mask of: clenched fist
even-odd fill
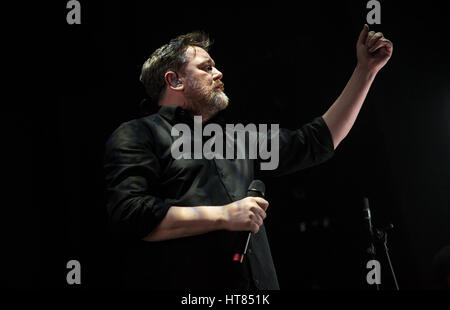
[[[223,206],[224,216],[224,229],[232,231],[250,231],[253,233],[257,233],[264,220],[266,217],[266,211],[269,205],[269,203],[264,199],[260,197],[247,197],[245,198]]]
[[[376,73],[386,64],[392,55],[393,49],[393,43],[389,40],[384,37],[383,33],[379,32],[369,31],[369,28],[367,24],[365,24],[363,29],[360,34],[356,45],[357,53],[358,65],[366,69],[371,72]]]

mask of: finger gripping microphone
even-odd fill
[[[236,261],[242,263],[248,247],[252,232],[246,232],[240,234],[242,237],[237,238],[238,242],[237,246],[237,250],[233,256],[233,261]],[[253,180],[250,185],[247,192],[247,197],[260,197],[264,198],[265,194],[265,186],[263,182],[259,180]]]

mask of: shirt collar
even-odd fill
[[[178,106],[164,105],[159,108],[158,113],[172,124],[179,123],[185,123],[191,125],[193,124],[193,119],[188,111]],[[225,120],[224,111],[220,111],[204,124],[205,125],[211,123],[216,123],[220,125],[225,125]]]
[[[189,120],[190,118],[189,114],[185,110],[178,106],[164,105],[165,106],[160,106],[158,113],[171,123],[185,122]]]

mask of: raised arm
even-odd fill
[[[393,47],[392,42],[385,38],[381,32],[369,31],[368,25],[364,25],[364,27],[360,34],[356,45],[357,55],[357,65],[352,75],[341,94],[334,103],[323,116],[323,118],[327,125],[331,133],[335,149],[349,132],[353,125],[375,77],[378,72],[388,61],[392,55]]]

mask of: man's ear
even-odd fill
[[[169,87],[170,88],[174,90],[180,90],[184,89],[184,86],[182,82],[178,77],[178,74],[172,71],[169,71],[165,73],[165,80],[166,82]]]

